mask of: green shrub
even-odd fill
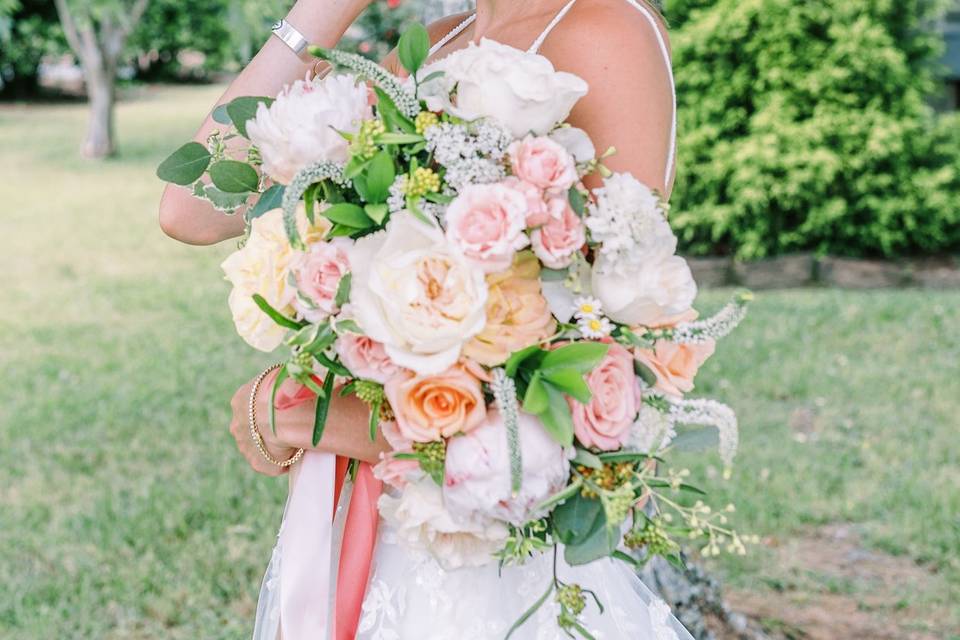
[[[813,3],[790,0],[678,0],[667,4],[667,14],[673,24],[681,136],[673,221],[686,251],[695,254],[721,253],[753,258],[804,250],[851,256],[890,256],[951,251],[960,248],[960,138],[955,117],[936,117],[926,101],[937,88],[935,63],[943,42],[930,23],[942,8],[937,0],[821,0]]]

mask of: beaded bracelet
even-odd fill
[[[249,426],[252,440],[263,458],[272,464],[285,469],[297,463],[305,454],[305,450],[301,448],[290,458],[284,461],[280,461],[273,457],[267,450],[262,436],[257,426],[256,407],[256,401],[260,386],[264,380],[268,375],[282,366],[281,364],[275,364],[264,371],[256,378],[251,391],[248,408]]]

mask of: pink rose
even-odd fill
[[[438,375],[422,376],[404,370],[389,379],[385,386],[385,393],[396,418],[400,435],[410,441],[423,443],[435,441],[471,431],[483,421],[486,414],[486,407],[480,381],[461,366],[455,366]]]
[[[631,427],[641,406],[641,390],[633,369],[633,357],[629,351],[619,344],[609,341],[609,351],[599,365],[587,375],[586,381],[593,395],[589,403],[583,404],[573,399],[569,399],[577,439],[585,446],[607,451],[619,449],[628,439]]]
[[[573,260],[574,254],[583,246],[586,241],[585,227],[581,219],[573,210],[566,199],[558,197],[551,200],[549,206],[551,214],[546,224],[532,232],[531,239],[534,252],[545,266],[552,269],[560,269],[569,266]]]
[[[526,224],[528,228],[532,228],[540,226],[546,223],[550,217],[550,212],[545,201],[543,191],[535,185],[524,181],[514,176],[510,176],[503,181],[502,184],[523,194],[526,199]]]
[[[516,251],[526,246],[529,241],[524,232],[526,225],[527,200],[524,193],[501,184],[468,185],[449,206],[446,215],[446,237],[453,245],[457,246],[468,259],[486,273],[494,273],[509,268]]]
[[[658,341],[653,350],[645,349],[635,349],[635,358],[647,367],[656,375],[657,381],[654,387],[667,395],[680,396],[694,389],[694,379],[700,367],[715,351],[715,340],[707,339],[703,343],[693,344],[677,344],[666,341]],[[685,313],[662,320],[658,327],[670,326],[695,320],[698,314],[693,309]]]
[[[367,336],[350,333],[343,333],[337,340],[335,348],[343,364],[357,377],[384,384],[401,369],[387,355],[384,345]]]
[[[514,494],[511,487],[510,457],[504,421],[497,409],[491,409],[482,425],[467,435],[451,439],[448,444],[445,464],[444,503],[453,515],[469,518],[481,515],[499,520],[505,520],[518,525],[544,515],[535,512],[535,508],[549,497],[566,486],[569,476],[569,460],[573,450],[566,450],[549,435],[538,418],[524,412],[519,413],[518,426],[522,456],[521,488],[518,494]]]
[[[380,453],[380,462],[373,467],[373,476],[396,490],[403,490],[410,481],[422,476],[419,461],[414,459],[405,459],[397,458],[394,452]]]
[[[292,269],[298,292],[295,307],[308,322],[320,322],[338,311],[335,299],[342,277],[351,270],[347,253],[351,243],[346,238],[337,238],[328,242],[318,242],[312,245],[308,251],[302,255]]]
[[[568,153],[564,147],[547,137],[528,136],[524,139],[513,143],[508,149],[513,172],[518,178],[554,195],[565,194],[576,181],[578,177],[574,158]]]

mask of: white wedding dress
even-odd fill
[[[502,640],[516,621],[543,595],[554,576],[552,553],[530,559],[526,564],[499,569],[496,562],[484,567],[445,571],[429,554],[401,546],[390,529],[382,520],[371,572],[355,640]],[[668,605],[653,594],[627,565],[618,560],[606,559],[573,568],[563,562],[561,550],[557,568],[559,580],[593,590],[605,609],[602,615],[591,597],[580,621],[597,640],[692,640],[691,636],[671,614]],[[298,563],[300,558],[283,558],[278,544],[263,584],[253,640],[276,640],[280,639],[281,563]],[[555,624],[560,609],[551,595],[539,610],[510,637],[519,640],[560,640],[570,637]],[[647,7],[635,0],[625,0],[645,15],[657,36],[666,64],[670,66],[669,53],[657,22]],[[548,35],[578,0],[570,0],[529,50],[536,53]],[[476,16],[471,16],[433,46],[431,56],[471,24]],[[665,183],[669,184],[673,169],[674,143],[667,162]],[[676,110],[675,105],[671,137],[676,137]],[[336,539],[338,526],[334,524],[332,537]],[[284,640],[308,640],[304,638],[289,638]],[[287,518],[293,504],[288,503]]]

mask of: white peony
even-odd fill
[[[568,451],[551,438],[537,418],[524,412],[519,414],[520,449],[522,453],[522,485],[518,495],[512,496],[509,450],[505,425],[499,412],[491,408],[483,425],[469,433],[449,440],[446,458],[446,477],[443,492],[445,503],[453,514],[463,517],[479,515],[507,521],[518,525],[543,515],[534,512],[535,507],[552,495],[565,487],[569,478],[569,461],[572,450]]]
[[[309,81],[299,80],[288,86],[269,107],[261,103],[254,118],[247,123],[247,132],[250,139],[261,151],[264,172],[277,183],[289,184],[300,169],[318,162],[345,162],[348,158],[348,143],[338,132],[356,133],[361,121],[372,117],[366,85],[357,83],[354,77],[346,75],[330,75],[325,78]]]
[[[614,321],[633,326],[641,325],[652,326],[665,316],[677,315],[690,309],[697,294],[697,287],[687,262],[679,256],[654,254],[641,264],[617,269],[610,268],[605,257],[601,256],[593,268],[592,292],[601,302],[606,315]]]
[[[478,567],[491,563],[495,552],[501,549],[509,534],[508,528],[504,523],[481,517],[463,519],[455,517],[444,507],[441,489],[432,479],[426,478],[408,484],[397,498],[384,493],[379,500],[379,511],[386,524],[393,528],[400,543],[410,548],[429,551],[445,570],[452,570],[464,567]]]
[[[474,44],[424,68],[419,74],[423,78],[436,71],[444,71],[442,76],[421,85],[421,94],[431,110],[448,112],[466,120],[489,117],[507,128],[516,139],[532,133],[543,136],[558,123],[566,119],[575,103],[588,92],[588,84],[576,75],[556,71],[548,59],[541,55],[527,52],[484,38],[479,45]]]
[[[433,375],[446,370],[458,360],[464,344],[484,328],[486,320],[487,287],[483,270],[472,264],[447,241],[439,228],[427,225],[404,211],[392,216],[386,230],[358,240],[350,254],[350,263],[353,267],[351,298],[356,320],[367,336],[385,345],[387,353],[395,364],[412,370],[421,375]]]
[[[595,202],[589,205],[585,223],[590,232],[592,241],[601,244],[600,253],[606,259],[604,263],[606,269],[621,270],[632,270],[653,256],[671,255],[676,251],[677,241],[667,221],[664,208],[658,195],[630,174],[621,173],[605,178],[603,187],[594,190]]]
[[[282,209],[275,209],[253,220],[250,235],[245,245],[227,258],[221,266],[233,287],[229,297],[229,304],[238,334],[255,349],[270,352],[280,346],[287,330],[273,322],[253,301],[253,294],[259,294],[275,309],[287,315],[293,315],[295,311],[296,289],[289,276],[291,269],[303,254],[291,247],[284,228]],[[302,204],[296,215],[301,236],[308,244],[319,242],[330,229],[330,222],[321,216],[315,216],[315,225],[309,224]]]

